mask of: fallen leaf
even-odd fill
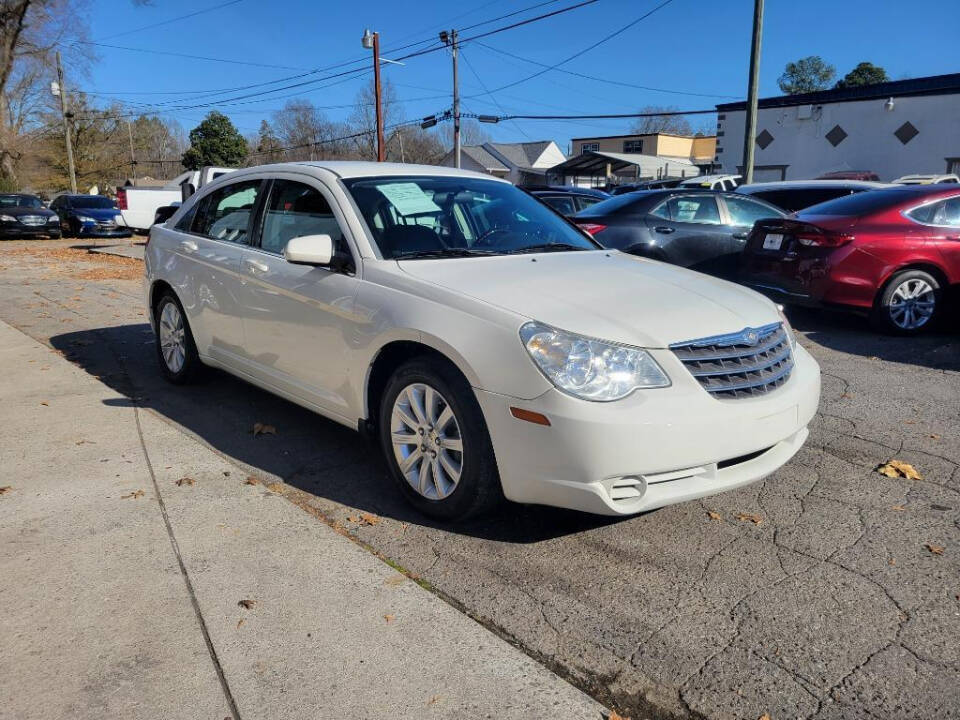
[[[895,558],[890,558],[887,565],[894,566],[896,565],[896,561]]]
[[[0,488],[0,495],[6,494],[8,492],[12,490],[12,486],[3,486],[1,487]]]
[[[765,713],[759,717],[758,720],[771,720],[771,717],[769,713]]]
[[[43,401],[43,402],[40,403],[41,406],[49,406],[48,402]]]
[[[121,499],[136,499],[143,496],[145,494],[143,490],[139,489],[127,495],[121,496]]]
[[[394,620],[395,620],[395,615],[391,614],[385,614],[383,617],[388,624]]]
[[[756,525],[760,525],[763,521],[763,519],[761,515],[750,513],[738,513],[736,516],[737,519],[743,521],[749,521]]]
[[[278,493],[282,492],[283,488],[283,484],[279,482],[275,482],[270,484],[266,485],[266,487],[270,492]]]
[[[245,623],[245,619],[243,618],[241,618],[238,622],[236,626],[237,630],[238,629]]]
[[[842,399],[849,399],[853,398],[853,395],[849,393],[845,392],[838,396]]]
[[[721,514],[714,511],[708,511],[707,513],[708,517],[712,520],[722,520],[722,516]]]
[[[407,581],[407,577],[402,574],[397,574],[387,578],[384,582],[384,584],[392,586],[397,586],[402,584]]]
[[[354,516],[348,516],[347,521],[361,526],[366,525],[377,525],[382,519],[372,514],[364,512]]]
[[[256,485],[260,484],[260,480],[253,476],[249,476],[245,479],[244,484],[249,485]]]
[[[252,599],[243,599],[237,602],[238,606],[248,610],[253,608],[256,603],[256,601]]]
[[[630,718],[625,716],[621,716],[620,714],[613,710],[612,709],[608,717],[608,720],[630,720]]]
[[[175,481],[175,484],[178,486],[188,485],[190,486],[194,485],[194,479],[187,477],[183,477]]]
[[[442,696],[438,695],[434,695],[428,700],[427,704],[428,706],[436,704],[438,701],[442,699]]]
[[[881,474],[888,477],[895,478],[901,477],[913,480],[921,480],[922,476],[913,466],[900,460],[893,459],[888,462],[877,467],[876,471]]]
[[[928,543],[924,545],[932,554],[939,555],[943,555],[945,548],[942,546]]]
[[[276,435],[276,428],[272,425],[260,423],[259,422],[254,424],[253,429],[253,433],[254,437],[261,435],[269,434]]]
[[[894,511],[901,512],[906,510],[906,507],[903,505],[895,505],[890,508]]]
[[[223,475],[226,477],[228,477],[231,475],[230,471],[223,471]]]
[[[906,424],[912,425],[917,424],[917,421],[908,419],[903,422]]]
[[[937,440],[941,439],[941,436],[938,434],[930,434],[929,437],[931,439]]]

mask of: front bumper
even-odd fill
[[[638,391],[618,402],[598,403],[579,400],[552,389],[533,400],[525,401],[476,389],[491,436],[505,496],[516,502],[552,505],[607,515],[628,515],[724,491],[760,480],[782,466],[800,449],[808,434],[806,427],[818,408],[820,392],[820,372],[816,361],[798,345],[793,373],[785,384],[761,397],[723,400],[709,396],[669,350],[650,351],[675,383],[664,389]],[[543,413],[552,424],[548,427],[518,420],[509,413],[511,406]]]
[[[0,238],[8,239],[46,237],[60,237],[60,225],[56,223],[50,223],[46,225],[27,225],[8,223],[0,224]]]
[[[127,238],[132,236],[132,231],[129,227],[123,226],[119,226],[105,227],[100,225],[84,224],[79,226],[75,236],[80,237],[117,238]]]

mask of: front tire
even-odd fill
[[[498,504],[503,497],[492,445],[482,412],[470,386],[458,371],[446,363],[429,357],[412,359],[399,367],[387,383],[380,406],[379,431],[381,447],[390,473],[403,495],[423,514],[445,521],[460,520],[487,512]]]
[[[915,335],[934,325],[943,301],[943,294],[939,283],[931,274],[920,270],[905,270],[895,274],[884,287],[876,300],[871,317],[872,323],[879,331],[899,335]]]
[[[160,298],[155,307],[154,313],[155,335],[155,345],[161,370],[165,378],[171,383],[180,385],[189,383],[197,378],[202,367],[185,312],[176,296],[169,289]]]

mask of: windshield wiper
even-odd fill
[[[510,251],[509,254],[517,254],[528,253],[545,252],[578,250],[588,250],[589,248],[574,245],[567,243],[541,243],[527,246]]]
[[[401,252],[393,257],[394,260],[439,258],[448,257],[468,257],[497,255],[502,253],[483,250],[475,250],[464,248],[447,248],[443,249],[438,249],[420,250]]]

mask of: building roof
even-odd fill
[[[641,138],[657,136],[665,136],[694,139],[703,138],[715,138],[716,135],[683,134],[667,132],[652,132],[648,133],[632,133],[619,135],[599,136],[588,136],[571,138],[571,142],[576,142],[588,140],[630,139],[631,138]]]
[[[461,148],[461,153],[467,155],[482,167],[490,171],[509,171],[508,167],[482,146],[465,146]]]
[[[516,143],[486,143],[483,148],[490,148],[517,167],[527,169],[532,167],[553,141],[539,141]]]
[[[588,175],[594,172],[604,171],[608,163],[614,173],[632,166],[640,167],[644,173],[651,172],[655,173],[665,167],[669,174],[673,174],[670,170],[671,166],[685,170],[689,167],[691,177],[700,174],[697,165],[684,158],[677,158],[634,153],[622,153],[599,151],[587,151],[549,169],[549,173],[579,174]]]
[[[804,105],[815,105],[842,102],[915,96],[953,94],[960,93],[960,73],[923,77],[849,88],[833,89],[807,93],[763,98],[758,101],[758,108],[771,108]],[[745,111],[746,102],[737,102],[717,105],[717,112],[734,111]]]

